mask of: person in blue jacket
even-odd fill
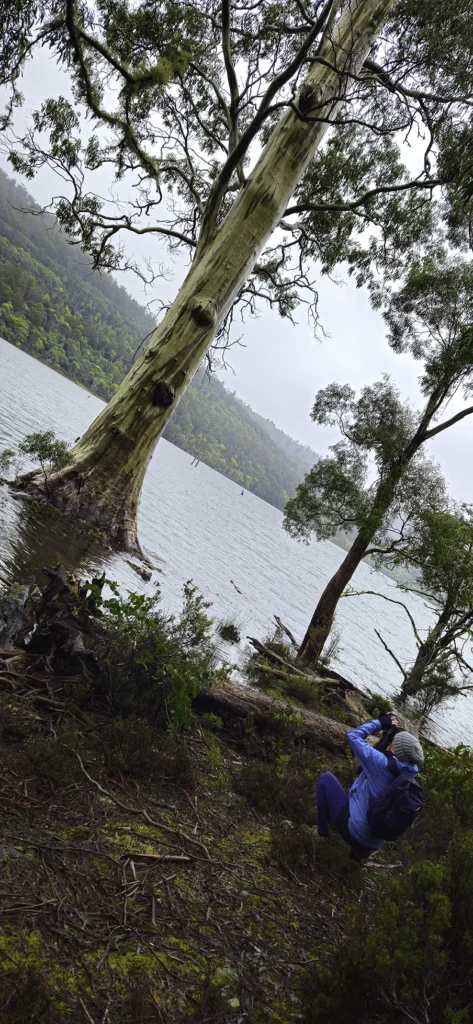
[[[364,860],[375,850],[384,845],[385,840],[379,838],[371,830],[367,819],[368,809],[371,799],[382,797],[392,782],[392,775],[388,767],[388,760],[385,753],[366,742],[366,738],[381,731],[393,732],[398,723],[394,714],[382,714],[380,718],[359,726],[350,732],[347,737],[350,748],[360,764],[361,770],[347,794],[337,778],[330,772],[323,773],[317,782],[317,832],[320,837],[327,837],[330,822],[351,848],[351,856],[355,859]],[[386,750],[394,755],[400,768],[410,771],[414,777],[425,757],[418,739],[408,732],[397,729],[393,738]]]

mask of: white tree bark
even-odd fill
[[[112,399],[72,451],[70,463],[49,481],[55,485],[54,502],[86,523],[104,532],[118,546],[132,547],[136,540],[136,518],[141,488],[149,460],[168,419],[200,363],[269,238],[282,217],[297,184],[327,132],[327,121],[335,116],[350,87],[351,77],[358,73],[393,4],[393,0],[354,0],[342,3],[340,16],[322,42],[318,61],[313,64],[296,98],[295,108],[289,107],[278,123],[245,185],[223,223],[197,256],[175,300],[143,352]]]

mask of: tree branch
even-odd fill
[[[464,410],[458,413],[454,416],[430,430],[425,432],[424,439],[428,440],[445,430],[469,415],[473,413],[473,406],[469,406]]]
[[[239,135],[238,128],[238,120],[239,92],[237,79],[231,53],[231,0],[222,0],[222,47],[230,94],[229,123],[230,130],[229,147],[229,153],[231,153],[237,144]],[[243,169],[241,163],[237,167],[238,175],[241,183],[244,183]]]
[[[388,646],[381,635],[377,629],[374,629],[376,634],[387,652],[392,658],[401,672],[403,676],[404,680],[406,680],[409,674],[406,672],[396,656],[393,652]]]
[[[432,94],[417,90],[413,90],[406,87],[392,79],[382,67],[372,60],[366,59],[363,66],[367,70],[374,74],[378,81],[383,85],[391,92],[397,92],[405,97],[422,101],[430,101],[434,103],[447,104],[463,103],[467,105],[473,105],[473,94],[469,94],[458,96],[443,96],[439,94]]]
[[[271,111],[271,104],[278,91],[288,82],[301,67],[313,43],[324,27],[332,9],[338,0],[327,0],[321,14],[308,33],[304,41],[293,59],[280,74],[275,76],[264,95],[250,125],[240,137],[238,142],[220,171],[214,183],[208,199],[206,213],[203,219],[199,241],[199,247],[205,247],[209,239],[213,236],[222,200],[233,173],[244,156],[264,121]]]
[[[347,589],[342,595],[342,597],[350,597],[367,595],[380,597],[390,603],[396,604],[402,607],[406,613],[409,619],[417,642],[421,645],[422,641],[419,635],[415,622],[411,613],[405,604],[401,601],[387,596],[379,592],[375,592],[370,590],[362,591],[358,591]]]
[[[159,175],[158,163],[152,157],[143,150],[128,122],[117,116],[111,114],[100,106],[95,89],[91,81],[84,55],[82,44],[80,40],[81,28],[76,25],[74,0],[66,0],[66,25],[77,66],[80,72],[82,84],[84,88],[86,99],[90,109],[96,118],[121,131],[123,138],[123,142],[138,159],[143,167],[147,169],[151,177],[157,179]]]
[[[441,179],[421,180],[415,179],[406,183],[389,186],[381,186],[371,189],[358,199],[350,202],[330,204],[298,204],[287,208],[284,214],[284,217],[306,212],[339,212],[352,211],[365,204],[372,198],[380,194],[386,194],[411,190],[418,188],[423,189],[432,189],[445,183]]]

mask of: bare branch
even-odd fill
[[[417,642],[421,645],[422,641],[415,622],[411,613],[404,602],[387,596],[379,592],[375,592],[370,590],[357,591],[347,588],[342,595],[342,597],[351,597],[368,595],[380,597],[388,602],[401,606],[406,613],[409,619]]]
[[[408,673],[404,669],[400,662],[394,653],[389,647],[384,640],[379,631],[375,628],[375,632],[382,644],[385,649],[389,654],[401,672],[404,679],[407,679]]]
[[[445,183],[442,179],[429,179],[425,180],[416,179],[402,184],[381,186],[371,189],[358,199],[346,203],[326,204],[297,204],[286,209],[284,216],[288,216],[306,212],[342,212],[355,210],[359,207],[367,203],[372,198],[378,195],[400,192],[416,189],[432,189]]]
[[[397,92],[408,98],[447,105],[461,103],[469,106],[473,106],[473,92],[458,96],[434,94],[405,87],[400,81],[396,81],[391,78],[383,68],[371,59],[366,59],[364,63],[364,68],[374,74],[377,80],[391,92]]]

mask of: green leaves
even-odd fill
[[[140,714],[152,722],[175,729],[188,728],[191,722],[191,703],[201,687],[210,680],[214,666],[215,654],[212,632],[212,621],[207,614],[209,606],[190,581],[185,585],[183,607],[180,616],[165,615],[159,608],[159,594],[148,595],[131,592],[121,597],[114,581],[101,579],[98,594],[96,583],[85,583],[85,590],[91,594],[96,606],[104,608],[106,614],[97,622],[98,642],[98,657],[110,687],[109,698],[114,710],[124,714]],[[112,596],[102,599],[102,589],[105,584],[112,592]]]
[[[42,432],[35,432],[25,436],[15,449],[7,449],[0,454],[0,470],[8,470],[14,463],[17,470],[19,461],[18,456],[25,456],[39,464],[42,469],[46,493],[50,494],[49,481],[52,473],[67,463],[69,447],[67,443],[57,438],[53,430]]]
[[[391,297],[384,316],[389,328],[389,342],[396,352],[410,352],[416,359],[424,360],[424,368],[420,381],[423,394],[428,396],[435,392],[441,403],[462,385],[466,395],[470,389],[473,373],[473,266],[468,262],[444,256],[440,259],[428,258],[412,265],[401,288]]]
[[[318,539],[327,539],[334,536],[338,530],[350,530],[355,526],[359,528],[365,520],[369,510],[369,497],[365,492],[367,477],[367,466],[362,454],[342,443],[332,447],[333,457],[320,459],[297,488],[295,497],[289,500],[285,507],[284,528],[295,538],[309,541],[311,533],[315,532]]]
[[[446,501],[444,483],[435,463],[419,454],[412,453],[399,474],[397,468],[401,463],[417,428],[419,418],[407,402],[403,402],[397,389],[386,375],[380,380],[362,389],[358,398],[352,388],[334,383],[317,394],[311,417],[321,425],[337,425],[343,439],[331,447],[332,456],[319,461],[298,487],[295,497],[286,504],[284,526],[293,537],[308,540],[313,531],[319,539],[329,538],[339,530],[366,530],[368,542],[386,543],[390,522],[397,518],[407,522],[421,510],[444,508]],[[369,478],[374,468],[378,478],[371,483]]]
[[[406,561],[415,568],[419,576],[421,588],[435,597],[442,604],[447,596],[450,607],[460,610],[473,605],[473,510],[466,505],[453,511],[443,511],[437,512],[426,510],[420,515],[418,525],[406,555]]]
[[[12,143],[12,165],[30,178],[46,163],[72,180],[71,215],[60,205],[61,223],[94,257],[95,265],[114,270],[127,264],[118,234],[144,226],[167,238],[170,221],[177,233],[173,243],[195,246],[212,187],[238,141],[253,124],[263,102],[266,112],[219,198],[217,224],[221,223],[250,172],[256,153],[265,143],[320,50],[321,32],[300,62],[297,57],[323,8],[321,0],[310,0],[305,6],[276,0],[244,7],[232,5],[227,18],[221,0],[182,4],[172,0],[108,0],[13,2],[5,5],[4,40],[0,50],[0,82],[12,90],[4,122],[11,122],[14,105],[19,102],[18,79],[36,47],[45,46],[70,77],[75,101],[52,98],[32,118],[32,130]],[[332,117],[329,137],[303,175],[289,209],[297,218],[284,222],[285,238],[267,252],[267,262],[297,254],[282,282],[270,279],[257,298],[276,304],[282,316],[289,316],[310,285],[312,260],[318,261],[324,274],[343,264],[360,284],[369,284],[378,303],[384,282],[397,281],[408,260],[432,250],[441,219],[451,217],[452,241],[460,238],[465,221],[458,195],[470,196],[472,174],[458,152],[470,152],[473,130],[468,127],[473,14],[468,0],[460,0],[460,7],[437,0],[401,0],[359,76],[350,83],[347,105]],[[118,215],[92,190],[99,209],[94,217],[86,216],[83,169],[98,171],[107,165],[118,182],[129,175],[139,200],[120,206]],[[413,170],[406,168],[400,141],[415,136],[425,140],[425,150]],[[447,192],[449,207],[431,201],[439,192],[439,182]],[[95,141],[89,142],[87,120],[93,120]],[[266,91],[281,82],[270,100]]]
[[[36,461],[38,461],[43,469],[48,465],[53,469],[65,465],[67,460],[68,448],[67,443],[56,438],[54,431],[50,430],[43,432],[36,432],[25,436],[23,440],[18,444],[18,451]]]

